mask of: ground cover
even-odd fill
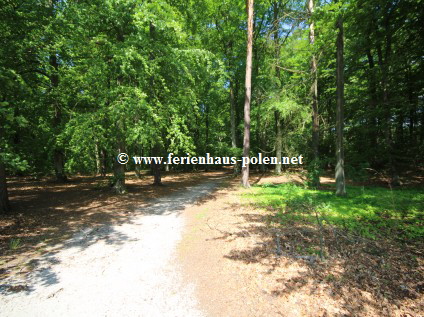
[[[408,188],[389,189],[381,187],[361,186],[347,186],[348,197],[338,197],[334,195],[335,189],[330,185],[320,190],[308,189],[303,186],[289,183],[277,185],[270,184],[257,185],[245,196],[253,199],[255,205],[272,209],[275,213],[275,220],[283,224],[289,225],[291,221],[297,221],[314,222],[318,220],[322,225],[328,224],[349,230],[367,238],[374,238],[391,235],[397,239],[404,240],[422,239],[424,235],[424,189]]]
[[[334,197],[333,182],[326,178],[321,179],[322,185],[319,190],[310,190],[303,187],[303,180],[300,173],[279,176],[268,174],[255,174],[252,178],[252,189],[241,189],[237,178],[227,187],[216,193],[214,199],[190,209],[189,224],[180,247],[180,256],[188,279],[196,282],[201,305],[213,316],[223,315],[234,316],[421,316],[424,309],[424,268],[423,241],[420,229],[423,191],[418,187],[391,190],[374,184],[385,184],[382,180],[359,185],[348,183],[348,198]]]

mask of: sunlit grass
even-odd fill
[[[424,238],[424,189],[397,189],[393,190],[377,187],[347,186],[348,197],[338,197],[334,195],[334,190],[314,190],[291,184],[253,186],[249,194],[244,194],[246,198],[256,206],[262,208],[272,209],[279,221],[283,224],[292,221],[314,221],[317,213],[323,222],[350,230],[370,238],[375,238],[381,235],[393,234],[402,239]]]

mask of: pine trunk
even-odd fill
[[[236,103],[234,94],[233,83],[234,82],[230,81],[230,111],[231,139],[231,145],[234,149],[235,148],[237,147],[236,136],[236,119],[235,121],[236,115],[235,117],[236,109]]]
[[[67,178],[64,171],[64,162],[65,162],[63,149],[55,143],[54,153],[53,154],[55,174],[56,180],[59,182],[66,182]],[[59,65],[57,59],[57,57],[54,53],[50,55],[49,61],[50,65],[53,69],[53,72],[50,77],[51,84],[53,89],[57,89],[59,85],[59,74],[58,76]],[[62,112],[61,107],[58,100],[53,100],[54,114],[53,123],[53,127],[56,138],[59,133],[60,127],[62,120]]]
[[[275,88],[278,92],[280,89],[280,68],[278,67],[280,56],[279,37],[278,33],[279,29],[279,19],[278,21],[279,12],[278,3],[274,1],[273,6],[274,19],[273,24],[273,34],[275,50],[275,59],[274,70],[276,78],[276,82],[277,84]],[[275,174],[281,174],[282,169],[282,165],[280,161],[282,156],[282,132],[280,111],[276,110],[274,113],[275,119],[275,132],[276,136],[275,141],[275,154],[277,158],[278,162],[275,166]]]
[[[249,157],[250,147],[250,116],[251,94],[251,86],[252,64],[252,58],[253,36],[253,10],[254,0],[247,0],[248,23],[247,38],[247,48],[246,67],[245,90],[244,118],[244,129],[243,152],[243,157]],[[249,179],[249,162],[242,168],[242,185],[246,188],[250,188]]]
[[[336,169],[335,173],[336,185],[336,196],[345,196],[346,194],[345,184],[344,163],[343,140],[344,116],[344,57],[343,22],[342,16],[339,16],[337,23],[338,32],[336,46],[337,46],[336,67],[337,95],[336,124]]]
[[[318,100],[318,86],[317,65],[317,61],[314,51],[311,58],[311,65],[310,69],[312,78],[312,82],[310,90],[311,97],[312,117],[312,145],[313,155],[315,163],[313,168],[319,170],[319,123]],[[313,20],[312,15],[314,11],[314,0],[308,0],[308,9],[311,21],[309,27],[309,42],[313,51],[313,47],[315,42],[315,26]],[[320,181],[319,174],[316,174],[312,182],[312,186],[316,187],[320,185]]]

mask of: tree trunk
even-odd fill
[[[210,126],[209,121],[209,116],[210,108],[208,104],[205,104],[205,125],[206,129],[205,134],[205,149],[206,153],[209,153],[209,130]],[[208,171],[209,169],[209,164],[205,164],[205,171]]]
[[[107,172],[107,153],[105,149],[102,149],[101,152],[101,176],[105,177]]]
[[[248,24],[247,33],[247,48],[246,67],[245,90],[244,118],[244,129],[243,152],[243,157],[249,158],[250,146],[250,116],[251,94],[251,86],[252,64],[252,56],[253,34],[253,26],[254,0],[247,0],[247,7],[248,17],[247,26]],[[249,179],[249,162],[242,168],[242,185],[246,188],[250,188]]]
[[[161,168],[160,164],[156,164],[153,160],[151,166],[151,171],[154,177],[154,181],[152,185],[159,186],[163,185],[161,179]],[[156,104],[156,101],[154,97],[155,93],[154,88],[155,81],[153,75],[149,78],[150,84],[150,88],[149,92],[148,99],[151,104]],[[149,24],[149,34],[152,45],[155,42],[156,30],[155,26],[152,20]],[[156,157],[160,155],[160,145],[157,141],[152,148],[152,157]],[[150,53],[149,60],[154,61],[156,57],[153,49]],[[160,132],[157,132],[159,139]],[[151,3],[151,0],[148,1]]]
[[[314,52],[311,59],[311,67],[310,69],[312,78],[312,82],[310,91],[311,95],[312,119],[312,145],[313,155],[315,163],[314,169],[319,170],[319,166],[316,165],[319,164],[319,123],[318,100],[318,85],[317,64],[317,60]],[[312,48],[315,42],[315,27],[314,22],[312,17],[310,17],[311,21],[309,27],[309,42]],[[308,7],[309,15],[312,16],[314,9],[314,0],[308,0]],[[312,180],[312,186],[316,187],[320,185],[320,181],[319,174],[315,174],[317,175]]]
[[[235,148],[237,147],[236,136],[236,114],[235,116],[236,110],[236,104],[233,87],[233,81],[230,81],[230,111],[231,139],[231,145],[234,149]]]
[[[1,161],[0,163],[0,214],[2,214],[6,213],[10,211],[10,207],[8,195],[7,184],[5,166]]]
[[[63,149],[56,144],[55,145],[53,156],[54,162],[55,176],[57,181],[62,182],[68,181],[64,171],[64,162],[65,162]],[[54,70],[50,77],[51,85],[52,83],[53,90],[57,89],[59,85],[59,77],[58,73],[59,67],[56,54],[51,54],[49,60],[50,65]],[[62,119],[62,112],[61,107],[58,102],[58,100],[54,100],[54,110],[53,127],[56,138],[59,133],[59,131]]]
[[[375,64],[374,59],[370,47],[367,50],[367,55],[370,73],[369,83],[370,105],[370,112],[371,110],[370,119],[370,127],[368,135],[370,141],[370,145],[373,149],[377,147],[377,139],[378,133],[376,113],[377,103],[377,90],[375,74],[375,68],[374,70]],[[372,160],[375,161],[375,156]]]
[[[125,180],[125,164],[121,164],[116,160],[118,159],[114,158],[114,183],[113,187],[116,193],[118,194],[122,194],[126,193]],[[125,148],[124,143],[120,140],[118,140],[117,145],[117,153],[125,153]],[[119,127],[117,130],[120,131]]]
[[[275,116],[276,130],[275,151],[278,163],[275,166],[275,173],[277,174],[281,174],[282,170],[281,158],[282,156],[282,135],[281,120],[279,111],[275,111]]]
[[[151,166],[151,170],[153,177],[154,175],[154,180],[153,185],[158,186],[159,186],[163,185],[161,181],[161,166],[160,164],[156,164],[155,161],[152,161]],[[151,157],[156,157],[160,156],[161,152],[160,151],[160,145],[157,143],[156,143],[153,148],[151,153],[152,153]]]
[[[336,182],[336,196],[345,196],[346,194],[345,184],[344,163],[343,140],[344,114],[344,56],[343,21],[341,14],[338,18],[337,23],[338,32],[336,44],[337,48],[336,65],[337,97],[336,122],[336,161],[337,159],[336,166],[335,176]]]
[[[95,158],[96,166],[96,176],[101,174],[101,162],[98,143],[97,140],[94,145]]]
[[[277,64],[279,63],[280,54],[279,39],[278,33],[279,27],[279,23],[278,19],[279,13],[278,3],[274,1],[273,6],[273,12],[274,16],[273,27],[273,36],[275,48],[275,63],[274,68],[276,79],[276,88],[277,92],[280,88],[280,69]],[[276,136],[275,141],[275,154],[277,158],[278,162],[275,166],[275,174],[281,174],[282,166],[280,161],[282,156],[282,139],[281,118],[280,113],[277,109],[274,113],[275,119],[275,128],[276,128],[275,132]]]
[[[56,180],[60,182],[66,182],[67,180],[67,176],[65,175],[64,168],[64,155],[62,150],[60,149],[55,149],[54,152],[54,163]]]

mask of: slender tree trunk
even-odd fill
[[[0,163],[0,214],[2,214],[6,213],[10,211],[10,207],[8,195],[7,184],[5,166],[1,161]]]
[[[95,158],[96,166],[96,175],[100,175],[101,173],[101,164],[100,153],[99,148],[97,140],[94,145]]]
[[[336,77],[337,83],[337,98],[336,121],[336,161],[337,159],[336,166],[335,176],[336,182],[336,196],[345,196],[346,194],[345,184],[344,163],[343,140],[344,114],[344,44],[343,18],[340,14],[337,21],[338,34],[336,43],[337,49],[336,63],[337,63]]]
[[[370,145],[373,149],[377,147],[377,139],[378,133],[376,113],[377,103],[377,90],[375,72],[375,68],[374,70],[375,64],[374,59],[370,47],[367,50],[367,55],[370,73],[369,83],[370,105],[370,112],[371,110],[370,119],[370,129],[368,135],[370,141]]]
[[[233,116],[234,114],[234,138],[232,142],[235,146],[236,147],[238,146],[237,145],[241,143],[240,136],[240,135],[237,131],[237,123],[240,122],[240,114],[241,112],[238,106],[238,100],[240,83],[236,76],[234,78],[234,82],[230,83],[234,86],[233,93],[234,101],[233,105],[234,109]],[[233,166],[233,174],[235,175],[239,175],[241,170],[241,164],[237,161]]]
[[[317,64],[317,60],[314,52],[311,58],[311,65],[310,69],[312,78],[312,82],[310,92],[311,96],[312,118],[312,145],[313,155],[315,163],[314,169],[319,170],[319,122],[318,99],[318,83]],[[312,15],[314,11],[314,0],[308,0],[308,9],[310,17],[309,34],[309,42],[312,48],[315,42],[315,27]],[[312,181],[312,186],[316,187],[320,185],[320,177],[317,173],[315,177]]]
[[[153,160],[151,167],[152,173],[154,177],[154,180],[153,185],[158,186],[159,186],[163,185],[161,179],[161,165],[156,163]],[[160,156],[161,152],[160,147],[158,143],[156,143],[152,150],[152,157],[156,157]]]
[[[105,177],[107,172],[107,153],[105,149],[102,149],[101,152],[101,176]]]
[[[237,146],[236,133],[236,103],[234,91],[234,85],[235,75],[233,75],[229,82],[229,87],[230,109],[230,124],[231,142],[231,146],[234,148],[238,147]],[[230,70],[233,69],[233,41],[231,40],[225,48],[226,51],[228,56],[227,55],[228,61],[228,66]]]
[[[230,111],[231,139],[231,145],[234,149],[235,148],[237,147],[236,136],[236,114],[235,116],[236,110],[236,103],[234,93],[233,85],[233,81],[231,79],[230,84]]]
[[[209,116],[210,108],[208,104],[205,104],[205,125],[206,129],[205,134],[205,150],[208,154],[209,152],[209,130],[210,126],[209,121]],[[205,164],[205,171],[208,171],[209,169],[209,164]]]
[[[63,149],[55,143],[54,148],[53,155],[56,181],[63,182],[68,181],[64,171],[64,162],[65,162]],[[50,79],[52,86],[54,90],[58,88],[59,84],[59,77],[58,73],[59,67],[56,54],[51,54],[49,60],[50,65],[53,69],[53,73],[51,74]],[[60,104],[59,106],[59,101],[55,98],[53,106],[54,106],[54,110],[53,127],[56,138],[59,133],[60,126],[62,121],[62,112]]]
[[[278,90],[280,89],[280,69],[277,64],[279,63],[280,55],[279,37],[278,33],[279,29],[279,19],[278,21],[279,12],[278,3],[275,1],[273,4],[273,12],[274,16],[273,27],[273,36],[275,48],[275,61],[274,68],[276,79],[277,84],[275,88]],[[280,161],[282,156],[282,136],[281,117],[280,113],[277,109],[274,113],[275,121],[275,132],[276,136],[275,141],[275,154],[278,159],[278,163],[275,166],[275,174],[281,174],[282,169],[282,165]]]
[[[248,19],[247,26],[248,24],[247,37],[247,50],[246,67],[245,90],[244,118],[244,132],[243,153],[243,157],[249,158],[250,146],[250,116],[251,94],[251,86],[252,64],[252,56],[253,34],[253,28],[254,0],[247,0],[247,5]],[[250,188],[249,179],[249,162],[242,168],[242,185],[246,188]]]
[[[274,112],[275,117],[276,131],[275,152],[278,161],[280,161],[282,156],[282,131],[280,114],[279,110]],[[275,173],[280,174],[282,170],[282,166],[281,162],[280,162],[275,165]]]
[[[154,177],[153,185],[158,186],[163,185],[161,179],[161,165],[154,162],[152,162],[151,166],[151,170]],[[150,90],[148,98],[151,104],[156,103],[154,96],[154,78],[152,75],[150,78]],[[149,28],[149,33],[151,42],[154,43],[155,39],[155,33],[156,31],[154,23],[150,21]],[[152,152],[153,157],[160,155],[160,149],[161,147],[159,141],[156,141],[153,147]],[[153,50],[152,50],[149,57],[150,61],[155,60],[155,55]],[[158,131],[158,137],[160,134]],[[148,1],[151,2],[151,0]]]

